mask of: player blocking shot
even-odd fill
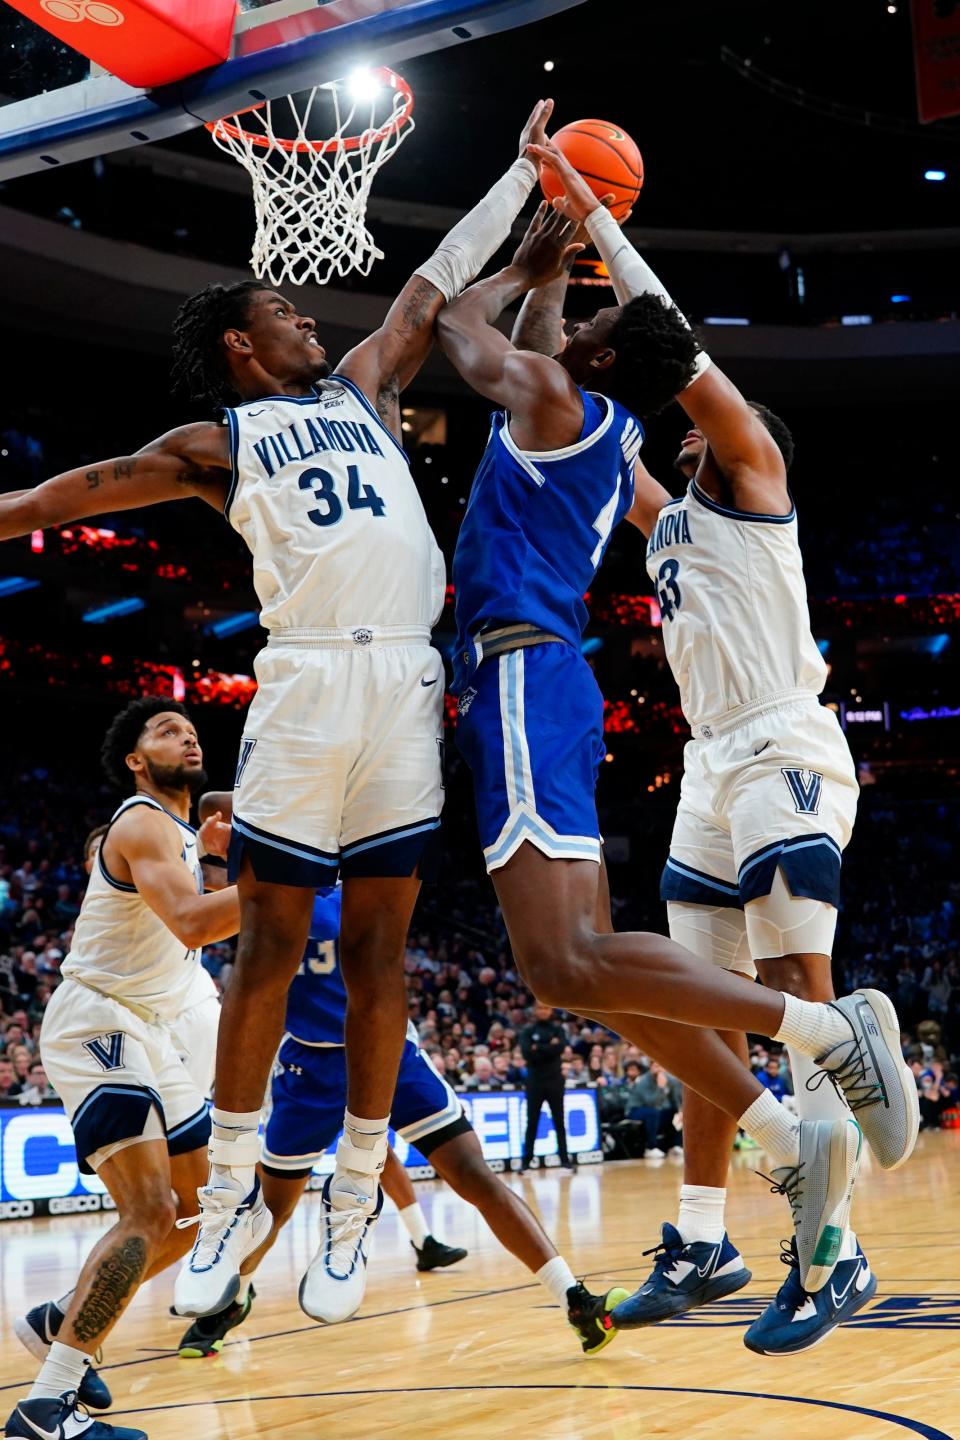
[[[209,1183],[201,1188],[198,1243],[178,1279],[175,1301],[181,1314],[198,1315],[222,1309],[238,1293],[240,1263],[262,1243],[270,1223],[255,1173],[260,1106],[282,1030],[287,988],[304,952],[315,889],[343,877],[342,962],[347,993],[348,1105],[331,1194],[332,1224],[350,1229],[374,1211],[387,1148],[387,1122],[407,1021],[401,957],[419,885],[430,871],[441,806],[442,666],[429,638],[444,595],[444,566],[402,451],[399,398],[430,352],[436,316],[498,249],[537,179],[525,145],[543,134],[553,102],[538,102],[521,136],[520,157],[409,280],[380,327],[331,370],[314,323],[278,293],[256,282],[206,287],[182,306],[175,329],[176,372],[197,399],[226,410],[226,422],[180,426],[133,455],[68,472],[34,489],[0,500],[0,538],[87,516],[195,495],[224,513],[249,546],[268,644],[256,661],[257,691],[238,760],[230,866],[238,887],[242,921],[235,968],[220,1020]]]
[[[633,469],[644,434],[639,416],[654,414],[676,396],[689,412],[706,413],[734,389],[703,354],[685,321],[664,293],[635,293],[580,327],[554,357],[515,348],[495,326],[504,307],[530,290],[557,281],[580,244],[559,213],[540,211],[511,265],[446,306],[437,323],[441,347],[473,389],[510,411],[495,417],[461,530],[454,565],[458,629],[455,684],[459,697],[458,743],[473,772],[481,841],[519,969],[540,1001],[593,1017],[638,1044],[751,1133],[773,1158],[773,1180],[792,1203],[803,1284],[813,1293],[827,1283],[838,1255],[860,1157],[860,1131],[850,1120],[798,1123],[765,1091],[726,1046],[717,1030],[750,1030],[788,1042],[827,1068],[858,1107],[858,1116],[882,1161],[892,1168],[911,1154],[918,1127],[917,1093],[899,1052],[899,1027],[891,1002],[877,992],[859,993],[828,1006],[767,992],[700,965],[690,953],[661,936],[611,933],[594,790],[603,746],[602,699],[579,647],[586,612],[582,602],[615,525],[634,505]],[[618,247],[633,251],[591,192],[581,218],[597,229],[596,208],[614,228]],[[544,163],[551,152],[535,146],[533,151]],[[616,256],[602,252],[612,274]]]
[[[200,850],[225,856],[229,831],[214,814],[197,833],[188,822],[193,794],[205,783],[200,746],[190,717],[180,704],[160,696],[136,700],[116,716],[103,742],[103,764],[113,784],[133,791],[100,834],[87,841],[90,876],[61,983],[46,1008],[41,1034],[45,1066],[70,1118],[81,1170],[99,1175],[117,1206],[118,1221],[91,1250],[73,1290],[59,1301],[38,1306],[16,1324],[17,1335],[42,1364],[31,1394],[18,1404],[6,1425],[6,1435],[44,1440],[85,1435],[90,1440],[145,1440],[143,1432],[94,1420],[78,1405],[102,1409],[111,1403],[108,1389],[91,1371],[92,1358],[144,1282],[184,1255],[192,1237],[174,1223],[194,1210],[196,1189],[204,1180],[210,1127],[202,1046],[199,1084],[182,1057],[176,1023],[198,1003],[201,946],[235,935],[240,920],[236,887],[204,895]]]
[[[769,986],[809,1001],[832,1002],[831,956],[837,917],[841,855],[850,838],[859,794],[853,763],[836,715],[818,701],[828,672],[811,632],[794,504],[786,481],[795,448],[787,426],[765,406],[749,403],[730,385],[717,387],[684,440],[675,467],[690,483],[677,500],[637,462],[630,520],[648,537],[647,568],[661,604],[665,652],[680,686],[682,706],[694,736],[685,750],[681,797],[662,885],[672,937],[704,960]],[[741,1289],[750,1276],[724,1231],[725,1180],[736,1126],[693,1089],[685,1102],[685,1181],[676,1225],[665,1225],[653,1274],[617,1315],[622,1324],[644,1326]],[[748,1347],[765,1354],[793,1353],[817,1343],[869,1301],[878,1285],[850,1228],[840,1243],[838,1268],[830,1284],[810,1294],[802,1286],[794,1241],[783,1252],[790,1271],[778,1296],[744,1337]],[[592,231],[621,301],[638,293],[663,294],[657,279],[551,147],[554,181],[566,185],[565,212],[592,221]],[[807,1121],[843,1119],[850,1114],[843,1095],[803,1053],[790,1047],[799,1116]],[[746,1037],[726,1031],[724,1040],[746,1065]],[[877,1103],[875,1095],[853,1094],[854,1109]],[[537,308],[560,307],[558,287]]]
[[[247,1296],[255,1269],[293,1213],[315,1165],[340,1130],[347,1083],[344,1037],[347,998],[340,967],[341,887],[318,891],[313,906],[310,937],[301,966],[289,989],[284,1036],[271,1084],[269,1117],[263,1140],[260,1173],[264,1197],[276,1223],[264,1248],[244,1263],[240,1296],[218,1314],[199,1318],[181,1340],[180,1353],[202,1353],[249,1314]],[[416,1147],[454,1191],[479,1211],[501,1243],[526,1266],[561,1308],[587,1354],[597,1353],[617,1335],[609,1313],[629,1293],[620,1287],[595,1295],[578,1282],[524,1201],[487,1167],[478,1139],[457,1096],[419,1047],[415,1029],[409,1026],[392,1103],[391,1119],[400,1137]],[[320,1247],[299,1285],[299,1305],[310,1318],[331,1325],[351,1318],[363,1298],[366,1271],[380,1207],[349,1230],[332,1225],[331,1176],[326,1177],[320,1196]]]

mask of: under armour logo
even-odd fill
[[[257,742],[257,738],[242,738],[241,747],[234,784],[234,788],[239,788],[244,774]]]
[[[124,1068],[124,1048],[125,1036],[123,1032],[113,1032],[106,1035],[102,1035],[91,1041],[83,1042],[84,1046],[104,1071],[111,1071]]]
[[[818,814],[822,791],[823,776],[818,772],[782,767],[782,772],[795,804],[796,813]]]
[[[365,646],[370,644],[373,639],[373,632],[365,628],[358,628],[352,632],[353,642],[359,646]]]

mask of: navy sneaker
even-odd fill
[[[54,1301],[49,1301],[35,1307],[24,1316],[14,1318],[14,1329],[18,1338],[28,1351],[41,1362],[45,1359],[51,1344],[58,1334],[65,1315]],[[105,1410],[112,1405],[112,1394],[100,1374],[90,1365],[83,1378],[78,1394],[79,1402],[90,1409]]]
[[[7,1421],[5,1431],[7,1437],[15,1437],[19,1440],[70,1440],[70,1437],[82,1436],[84,1440],[148,1440],[146,1433],[138,1429],[110,1425],[98,1420],[86,1424],[87,1416],[78,1409],[77,1391],[70,1391],[53,1400],[47,1399],[25,1400],[19,1403]]]
[[[692,1310],[740,1290],[751,1280],[752,1276],[726,1234],[720,1243],[698,1242],[685,1243],[675,1226],[665,1222],[661,1228],[661,1243],[643,1254],[655,1256],[653,1272],[643,1286],[614,1309],[612,1318],[619,1329],[640,1328]]]
[[[862,1308],[877,1292],[877,1281],[859,1244],[855,1258],[838,1261],[828,1283],[816,1293],[808,1293],[802,1286],[795,1239],[782,1243],[781,1261],[791,1268],[777,1295],[744,1334],[744,1344],[755,1353],[769,1355],[793,1354],[808,1349],[826,1339],[832,1331]]]

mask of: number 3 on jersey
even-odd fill
[[[300,490],[311,491],[319,506],[307,512],[309,518],[314,524],[323,527],[335,524],[343,517],[343,504],[336,492],[335,477],[322,468],[313,467],[301,473],[299,480]],[[383,517],[386,507],[385,502],[370,484],[361,484],[357,466],[349,465],[347,473],[348,488],[347,505],[350,510],[369,508],[376,518]]]
[[[662,564],[658,572],[658,597],[662,618],[672,621],[676,612],[681,608],[682,596],[677,580],[680,564],[675,558],[667,558]]]

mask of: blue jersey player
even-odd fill
[[[640,421],[677,397],[695,424],[733,453],[739,427],[756,421],[732,384],[712,365],[661,285],[618,231],[604,258],[615,284],[622,253],[643,268],[641,284],[617,288],[622,304],[602,310],[563,344],[558,322],[554,347],[531,335],[517,349],[495,325],[505,307],[529,291],[558,282],[580,247],[573,221],[598,230],[597,199],[582,186],[588,198],[565,214],[542,206],[509,267],[470,288],[442,310],[436,324],[440,346],[468,384],[505,411],[495,417],[460,533],[454,563],[458,633],[455,685],[459,698],[458,743],[473,772],[480,838],[519,970],[540,1002],[594,1018],[644,1048],[671,1072],[729,1114],[769,1152],[775,1182],[791,1201],[803,1283],[811,1294],[827,1284],[836,1262],[860,1155],[860,1131],[850,1120],[799,1122],[785,1112],[729,1050],[718,1030],[760,1032],[795,1046],[834,1073],[887,1167],[907,1159],[916,1134],[892,1005],[876,992],[818,1005],[745,984],[657,934],[613,934],[594,792],[602,745],[602,698],[579,646],[586,613],[582,601],[615,526],[633,504],[633,467],[643,435]],[[807,1180],[817,1169],[829,1179],[815,1196]],[[549,147],[533,146],[537,159],[560,166]],[[576,171],[561,173],[569,201]]]
[[[181,1340],[180,1355],[203,1356],[219,1349],[225,1334],[249,1314],[252,1273],[295,1208],[314,1166],[341,1130],[347,1083],[344,1041],[346,992],[340,969],[339,944],[341,889],[337,887],[316,892],[308,946],[288,996],[285,1036],[277,1056],[271,1091],[272,1106],[264,1137],[260,1176],[265,1199],[275,1221],[269,1242],[245,1265],[239,1298],[221,1312],[197,1319]],[[488,1169],[478,1141],[459,1100],[419,1048],[414,1030],[406,1041],[390,1112],[399,1135],[415,1145],[453,1190],[477,1208],[501,1243],[526,1265],[565,1310],[586,1354],[596,1353],[616,1336],[609,1311],[629,1293],[621,1287],[596,1296],[579,1284],[522,1198]],[[339,1306],[331,1301],[337,1290],[331,1283],[365,1263],[380,1207],[349,1235],[327,1243],[304,1277],[300,1289],[300,1305],[311,1318],[331,1324],[349,1318],[358,1303],[347,1286]],[[410,1181],[395,1157],[383,1174],[383,1188],[404,1209],[414,1202]],[[462,1259],[466,1253],[420,1239],[418,1270]],[[320,1204],[329,1209],[331,1176],[325,1179]],[[326,1284],[316,1288],[313,1278],[317,1266],[324,1267]]]

